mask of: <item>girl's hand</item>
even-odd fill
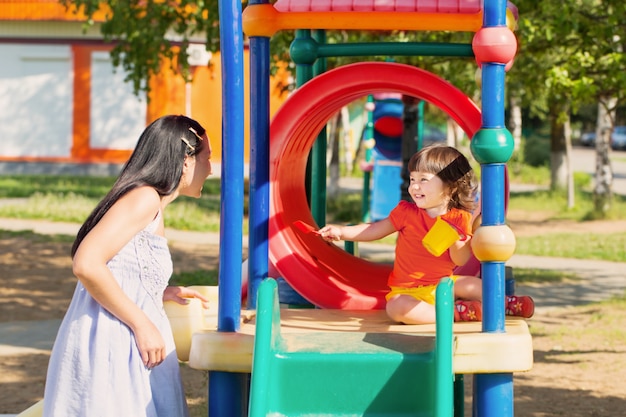
[[[338,241],[342,239],[342,231],[340,226],[327,225],[322,228],[318,231],[319,235],[325,240],[330,242],[334,241]]]
[[[163,301],[173,301],[177,303],[182,305],[186,305],[189,303],[189,299],[194,298],[198,298],[202,303],[204,309],[208,308],[208,304],[209,300],[199,292],[190,288],[181,286],[168,286],[165,290],[163,296]]]

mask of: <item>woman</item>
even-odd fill
[[[197,122],[184,116],[161,117],[148,126],[141,135],[134,151],[111,190],[97,206],[80,229],[72,248],[73,271],[78,279],[77,287],[56,339],[49,365],[44,400],[44,417],[145,416],[175,417],[188,415],[172,333],[163,308],[163,300],[173,300],[185,305],[193,297],[208,301],[200,294],[187,288],[167,286],[173,267],[164,232],[164,209],[180,195],[200,198],[204,181],[211,173],[211,147],[204,128]]]

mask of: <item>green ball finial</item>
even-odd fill
[[[506,163],[512,155],[514,148],[514,141],[510,132],[505,128],[481,128],[474,136],[471,141],[470,146],[471,151],[476,161],[482,164],[493,163]]]
[[[318,56],[318,43],[314,39],[308,38],[297,38],[291,43],[290,50],[290,55],[292,60],[297,64],[305,64],[312,65],[317,60]]]

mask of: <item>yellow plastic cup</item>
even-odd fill
[[[444,220],[439,217],[438,216],[433,226],[424,237],[422,242],[425,248],[433,255],[439,257],[457,241],[460,239],[460,235],[454,227]]]

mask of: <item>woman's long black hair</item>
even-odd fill
[[[185,156],[192,156],[198,153],[202,147],[200,138],[206,131],[196,120],[180,115],[168,115],[160,118],[151,123],[142,133],[133,152],[110,191],[98,204],[81,227],[71,249],[71,256],[73,257],[83,239],[103,217],[114,203],[133,189],[143,186],[149,186],[154,188],[160,196],[166,196],[172,194],[177,188],[181,179]]]

